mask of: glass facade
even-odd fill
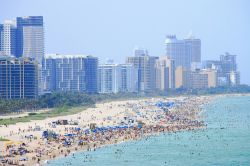
[[[36,98],[38,93],[38,89],[37,84],[38,84],[37,73],[37,64],[32,61],[28,59],[24,59],[22,58],[18,59],[11,57],[1,57],[0,60],[0,97],[3,98],[9,99],[28,98]]]
[[[64,55],[54,54],[50,54],[45,56],[43,63],[42,71],[43,89],[45,91],[77,91],[91,93],[97,93],[97,74],[98,60],[96,57],[80,55]]]
[[[41,16],[30,16],[28,17],[17,17],[16,20],[16,47],[16,52],[15,56],[18,57],[24,56],[36,59],[40,64],[44,55],[44,36],[43,21],[43,17]]]

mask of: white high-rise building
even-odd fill
[[[162,56],[157,59],[156,62],[156,88],[160,90],[164,90],[171,89],[175,88],[175,67],[174,60],[173,60],[166,56]]]
[[[138,74],[137,76],[138,70],[131,64],[104,64],[99,66],[98,71],[98,84],[99,92],[102,93],[109,93],[128,92],[135,92],[137,91],[138,79]]]
[[[100,65],[98,68],[98,84],[99,92],[102,93],[118,93],[120,89],[120,81],[122,81],[118,78],[120,78],[121,70],[120,72],[121,68],[116,64],[103,64],[105,65]]]
[[[137,69],[131,64],[121,64],[119,65],[121,69],[120,72],[121,70],[121,76],[120,74],[121,78],[120,78],[121,80],[121,85],[120,92],[137,92],[138,90],[138,69]]]
[[[13,20],[6,20],[3,25],[2,23],[0,26],[0,54],[3,55],[15,55],[16,51],[16,30],[15,21]]]

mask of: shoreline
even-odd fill
[[[46,161],[45,165],[50,163],[51,161],[56,160],[57,160],[74,155],[76,153],[82,153],[90,151],[94,151],[98,149],[103,148],[110,146],[116,145],[124,143],[126,143],[134,141],[139,141],[143,139],[148,139],[146,138],[158,136],[162,134],[167,134],[181,132],[192,131],[197,130],[195,131],[200,130],[207,129],[204,127],[198,127],[200,128],[187,129],[172,131],[161,132],[155,133],[151,133],[143,136],[139,138],[134,139],[122,140],[118,142],[114,143],[109,143],[102,145],[98,146],[94,149],[89,149],[91,150],[85,149],[81,149],[74,151],[72,151],[69,155],[65,156],[64,155],[60,155],[53,159],[48,160],[44,160],[42,161]]]
[[[200,107],[214,99],[210,96],[190,96],[186,97],[180,96],[182,97],[163,98],[159,97],[159,98],[118,101],[96,104],[97,108],[90,108],[80,113],[63,117],[50,118],[45,120],[22,123],[14,125],[9,125],[13,128],[21,124],[21,126],[30,128],[30,130],[23,130],[22,134],[13,132],[6,138],[12,140],[25,142],[28,146],[25,148],[29,149],[33,147],[32,149],[36,149],[38,143],[46,152],[51,151],[51,153],[45,153],[40,157],[35,158],[39,158],[39,162],[42,166],[45,161],[52,160],[59,157],[67,156],[73,152],[80,151],[85,151],[92,147],[93,148],[98,148],[109,145],[127,141],[136,140],[149,136],[155,135],[166,132],[177,132],[189,130],[194,130],[204,128],[204,125],[199,120],[198,114],[202,111]],[[32,131],[32,124],[36,124],[40,122],[48,128],[59,133],[63,131],[63,126],[57,126],[55,129],[48,126],[48,122],[58,119],[67,118],[74,118],[80,121],[83,119],[85,126],[80,124],[76,126],[83,128],[87,128],[89,123],[92,122],[98,121],[97,126],[107,126],[109,125],[114,126],[120,123],[122,119],[121,117],[128,116],[132,117],[136,115],[126,115],[134,113],[131,109],[136,104],[141,113],[148,111],[146,114],[138,116],[136,120],[141,121],[142,119],[146,126],[141,129],[144,130],[151,130],[143,136],[138,136],[141,131],[137,127],[116,131],[109,131],[113,136],[114,132],[119,137],[110,139],[103,142],[99,140],[90,140],[81,148],[76,148],[78,145],[67,147],[63,147],[60,142],[57,143],[52,141],[46,145],[42,143],[41,139],[38,135],[36,139],[27,140],[23,138],[25,134],[33,134],[42,133],[37,131]],[[154,104],[159,100],[164,100],[169,101],[173,100],[177,103],[175,107],[170,109],[171,115],[177,116],[180,120],[170,119],[171,123],[165,122],[162,125],[161,119],[156,122],[149,118],[141,118],[147,115],[151,116],[158,115],[166,115],[164,114],[159,114],[156,112],[151,113],[149,109],[157,109]],[[27,154],[28,161],[19,161],[18,165],[36,165],[37,160],[32,160],[32,158],[36,153],[32,152]],[[17,161],[22,156],[16,155],[13,160]],[[85,117],[87,113],[92,113],[91,118]],[[102,115],[104,111],[109,111],[104,118]],[[154,103],[151,105],[147,105],[143,108],[145,103]],[[1,132],[0,137],[7,133],[8,132]],[[60,150],[63,149],[63,153],[55,153]],[[158,124],[156,131],[152,130]],[[112,117],[109,121],[107,117]],[[102,109],[102,111],[98,111],[98,109]],[[95,118],[99,116],[99,120]],[[162,118],[164,120],[167,116]],[[134,134],[139,134],[137,135],[131,136]],[[188,110],[192,108],[192,111]],[[0,128],[1,131],[4,128]],[[71,126],[66,126],[70,128]]]

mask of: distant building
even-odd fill
[[[17,58],[22,56],[32,58],[36,60],[41,64],[44,56],[44,36],[43,17],[41,16],[30,16],[26,17],[17,17],[16,19],[17,33],[16,54]]]
[[[42,80],[43,84],[42,86],[44,91],[75,91],[91,93],[97,93],[98,90],[97,85],[97,76],[98,60],[96,57],[81,55],[71,55],[51,54],[47,54],[44,58],[42,72]]]
[[[99,66],[98,71],[98,75],[99,79],[98,80],[99,88],[99,92],[102,93],[109,93],[128,92],[137,92],[137,88],[138,78],[137,74],[138,72],[136,68],[131,64],[104,64]]]
[[[218,60],[209,60],[204,62],[203,64],[203,68],[208,69],[212,69],[217,70],[217,82],[218,86],[230,86],[239,85],[240,83],[240,74],[237,70],[236,55],[232,55],[228,53],[225,53],[225,55],[222,55],[221,54],[219,62]]]
[[[0,24],[0,55],[15,55],[16,53],[16,30],[15,21],[11,20],[7,20],[3,23],[5,24]]]
[[[168,56],[175,61],[175,67],[182,66],[186,69],[190,69],[192,64],[192,63],[196,63],[196,64],[201,62],[201,43],[200,39],[195,39],[194,37],[190,36],[189,38],[182,40],[178,40],[175,35],[168,35],[166,38],[165,42],[166,48],[166,55]]]
[[[8,20],[4,21],[4,24],[0,24],[0,55],[12,56],[11,55],[18,57],[26,57],[31,58],[37,61],[41,65],[44,54],[44,38],[43,17],[41,16],[30,16],[26,17],[18,17],[14,20]]]
[[[206,74],[208,77],[208,88],[216,87],[217,85],[217,81],[218,83],[217,78],[217,71],[212,69],[204,69],[200,71],[202,74]]]
[[[38,65],[37,63],[27,58],[20,58],[18,59],[14,57],[6,56],[1,56],[0,59],[0,98],[9,99],[33,98],[36,98],[38,94],[38,81],[37,76],[38,70],[37,72]]]
[[[156,60],[156,88],[160,90],[174,89],[175,87],[175,69],[174,60],[173,60],[166,56],[161,56],[163,57],[158,57],[160,58]]]
[[[100,65],[98,68],[98,82],[99,86],[98,86],[100,94],[101,93],[118,93],[120,88],[120,81],[122,81],[118,78],[120,78],[121,71],[120,67],[116,64],[103,64],[105,65]]]
[[[134,56],[130,57],[127,57],[126,63],[133,64],[138,70],[138,90],[141,91],[152,91],[156,89],[156,73],[155,64],[158,57],[150,56],[148,55],[148,51],[144,49],[135,49],[134,52]]]
[[[217,74],[216,70],[209,70],[211,69],[203,70],[198,70],[194,71],[190,70],[187,70],[180,66],[176,68],[175,75],[175,84],[176,88],[196,89],[203,89],[215,87],[217,86]]]
[[[184,74],[184,83],[183,87],[189,89],[201,89],[208,88],[208,74],[203,73],[199,71],[185,71]]]
[[[137,92],[138,90],[138,69],[137,69],[131,64],[121,64],[119,65],[121,69],[120,72],[121,70],[121,83],[120,81],[121,85],[120,92]]]
[[[178,66],[175,71],[175,88],[179,89],[177,88],[183,88],[184,86],[184,73],[185,71],[183,67],[182,66]]]

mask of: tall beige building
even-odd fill
[[[171,89],[175,88],[175,69],[174,60],[169,58],[168,56],[162,56],[157,59],[156,62],[156,88],[160,90],[164,90]]]
[[[217,74],[215,70],[195,70],[197,71],[186,70],[182,67],[177,67],[175,71],[175,84],[176,88],[180,88],[195,89],[199,89],[215,87],[217,86]]]
[[[175,70],[175,88],[178,88],[176,89],[183,87],[184,85],[184,77],[185,71],[184,67],[180,66],[178,66]]]
[[[201,73],[206,74],[207,74],[208,80],[208,88],[216,87],[217,85],[217,71],[212,69],[205,69],[207,70],[202,70]]]

